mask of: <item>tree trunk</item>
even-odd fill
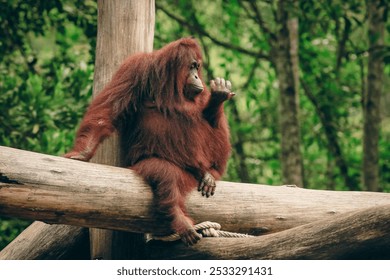
[[[363,260],[372,259],[390,259],[390,205],[384,205],[344,214],[334,218],[326,219],[272,234],[253,238],[205,238],[198,244],[192,247],[187,247],[180,243],[172,244],[162,244],[156,241],[150,244],[148,250],[151,259],[235,259],[239,260],[250,259],[271,259],[275,260],[286,259],[325,260],[334,259],[359,259]]]
[[[289,5],[288,1],[280,0],[278,3],[278,22],[280,26],[277,35],[275,55],[273,62],[275,66],[279,83],[280,97],[280,111],[279,115],[280,121],[282,177],[284,184],[295,184],[303,188],[303,167],[300,146],[300,129],[298,117],[298,85],[299,81],[298,74],[298,19],[292,16],[294,7]]]
[[[382,56],[380,55],[384,42],[384,20],[385,3],[380,0],[367,0],[368,22],[369,26],[368,31],[369,46],[368,69],[367,91],[364,99],[364,129],[363,152],[363,186],[370,191],[379,191],[379,159],[378,148],[380,125],[381,121],[380,112],[380,99],[383,87],[383,77],[384,69]]]
[[[95,227],[128,231],[141,233],[148,232],[159,234],[170,233],[170,225],[153,216],[153,195],[150,187],[138,176],[128,169],[83,162],[4,147],[0,147],[0,215],[87,227]],[[259,234],[276,232],[308,223],[331,216],[335,217],[346,212],[390,203],[390,194],[386,193],[322,191],[288,187],[281,187],[224,182],[218,182],[216,195],[208,199],[195,192],[191,193],[186,204],[190,215],[196,222],[211,221],[220,223],[224,230],[258,235]]]
[[[155,13],[154,0],[143,1],[131,0],[98,0],[98,27],[94,81],[94,98],[98,95],[111,78],[119,66],[126,57],[137,52],[150,52],[153,48],[154,26]],[[142,236],[133,234],[96,229],[91,229],[90,233],[91,243],[91,257],[94,259],[117,259],[142,258],[142,247],[140,243]],[[122,166],[119,139],[114,136],[104,142],[92,160],[94,162],[117,166]]]

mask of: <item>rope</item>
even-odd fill
[[[243,238],[254,237],[254,236],[246,234],[237,233],[219,230],[221,229],[221,225],[217,223],[213,222],[206,221],[201,223],[194,226],[194,229],[198,232],[204,237],[214,237],[237,238]],[[181,239],[179,234],[175,233],[168,236],[155,236],[151,234],[146,234],[146,242],[153,240],[165,241],[167,242],[179,240]]]

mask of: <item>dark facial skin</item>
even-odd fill
[[[185,89],[187,97],[193,97],[202,92],[204,88],[201,80],[198,73],[198,70],[200,66],[199,62],[193,61],[190,66],[189,73],[186,84],[186,89]]]

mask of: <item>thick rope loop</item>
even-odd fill
[[[254,237],[254,236],[246,234],[237,233],[219,230],[221,229],[221,225],[217,223],[213,222],[206,221],[201,223],[194,226],[194,228],[197,232],[201,233],[203,237],[214,237],[237,238],[243,238]],[[179,240],[181,239],[179,234],[175,233],[168,236],[154,236],[151,234],[146,234],[146,242],[153,240],[165,241],[167,242]]]

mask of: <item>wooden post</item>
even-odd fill
[[[152,52],[153,46],[155,11],[155,7],[154,0],[146,0],[142,1],[134,0],[98,0],[98,31],[97,38],[93,96],[96,97],[110,80],[113,75],[123,60],[128,56],[134,53],[141,52]],[[91,259],[119,259],[142,258],[138,253],[142,248],[142,235],[137,234],[124,233],[98,229],[91,229],[90,233]],[[91,162],[100,163],[117,166],[121,166],[121,157],[120,146],[118,137],[112,137],[104,142]]]

